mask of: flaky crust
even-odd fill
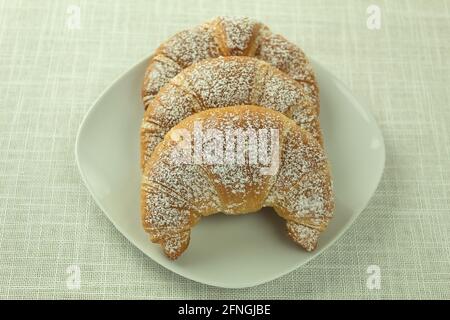
[[[141,131],[141,166],[150,158],[151,153],[167,132],[183,119],[194,113],[209,109],[237,105],[256,105],[276,110],[291,118],[300,126],[321,143],[322,139],[319,123],[318,109],[319,99],[316,87],[307,82],[298,82],[268,63],[252,57],[243,57],[231,56],[203,60],[190,66],[171,79],[149,103],[142,122]]]
[[[272,33],[268,27],[259,22],[248,18],[218,17],[194,28],[177,33],[161,45],[152,56],[145,74],[142,89],[142,97],[145,109],[149,103],[165,84],[185,68],[192,64],[208,58],[215,58],[221,56],[252,56],[267,62],[287,74],[293,79],[301,83],[307,83],[316,87],[314,72],[307,58],[301,49],[280,35]]]
[[[202,217],[221,212],[233,215],[257,211],[263,207],[272,207],[286,221],[287,233],[293,240],[308,251],[315,250],[319,235],[326,227],[332,216],[334,205],[331,179],[327,160],[322,146],[310,134],[280,112],[257,106],[234,106],[203,111],[190,116],[179,123],[167,133],[164,139],[156,148],[145,166],[141,186],[141,215],[144,228],[150,235],[152,241],[160,244],[168,258],[175,259],[188,247],[191,229]],[[173,156],[179,142],[174,138],[174,134],[183,130],[188,133],[195,133],[195,128],[200,122],[203,130],[214,129],[220,132],[232,129],[250,130],[273,129],[279,133],[277,158],[271,159],[278,164],[273,174],[263,174],[261,170],[265,165],[248,161],[244,163],[198,163],[174,161]],[[206,148],[211,141],[202,140],[202,146]],[[194,142],[190,141],[188,145],[194,147]]]

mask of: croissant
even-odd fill
[[[277,214],[286,220],[288,237],[308,251],[316,249],[319,235],[326,227],[332,216],[334,204],[329,167],[323,148],[311,135],[282,113],[258,106],[233,106],[206,110],[190,116],[172,128],[156,148],[144,169],[141,186],[141,215],[143,226],[152,241],[161,245],[165,254],[172,259],[179,257],[189,244],[191,229],[202,217],[221,212],[232,215],[254,212],[264,207],[273,207]],[[247,134],[246,138],[240,140],[240,134]]]
[[[259,22],[248,18],[219,17],[194,28],[177,33],[160,46],[151,57],[149,65],[146,71],[142,88],[142,100],[146,109],[151,100],[168,81],[188,66],[204,59],[222,56],[253,56],[270,64],[291,76],[294,80],[316,86],[315,76],[309,61],[301,49],[280,35],[272,33],[268,27]]]
[[[191,114],[211,108],[222,107],[245,104],[252,104],[276,110],[283,113],[292,119],[321,143],[322,139],[319,126],[318,111],[319,99],[316,87],[307,82],[301,83],[297,82],[271,65],[256,58],[231,56],[204,60],[185,69],[169,81],[149,103],[141,127],[141,163],[142,167],[156,146],[173,126]]]

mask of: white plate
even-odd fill
[[[148,59],[144,59],[129,70],[104,91],[88,112],[81,124],[76,143],[76,159],[84,181],[97,203],[118,230],[131,242],[156,262],[178,274],[199,282],[220,287],[239,288],[262,284],[290,272],[314,258],[339,238],[365,207],[377,187],[384,167],[385,151],[382,135],[369,111],[358,103],[346,87],[319,64],[313,63],[321,91],[321,121],[326,149],[331,164],[336,200],[336,210],[328,229],[322,234],[317,251],[308,253],[294,244],[285,234],[284,221],[271,210],[265,210],[260,214],[237,216],[217,215],[205,218],[194,228],[189,248],[177,261],[170,261],[163,255],[160,247],[150,242],[140,223],[140,204],[139,129],[143,113],[140,97],[141,83]]]

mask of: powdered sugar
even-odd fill
[[[145,114],[141,132],[144,143],[142,160],[148,159],[154,148],[161,140],[165,133],[177,123],[186,117],[198,111],[213,108],[244,104],[255,104],[281,112],[291,117],[304,129],[321,142],[321,136],[318,124],[318,99],[308,85],[301,85],[267,63],[257,59],[248,57],[220,57],[214,59],[204,60],[184,70],[169,82],[148,105],[148,109]]]
[[[219,17],[211,21],[197,27],[177,33],[157,49],[156,53],[151,59],[144,82],[144,89],[142,93],[145,108],[156,93],[152,88],[160,88],[172,78],[179,68],[183,69],[201,60],[221,56],[240,56],[245,55],[254,56],[261,60],[265,61],[286,73],[299,82],[307,82],[317,96],[317,89],[313,70],[302,50],[281,36],[273,34],[267,27],[256,21],[245,17]],[[162,58],[166,56],[167,60],[161,64]],[[153,62],[158,59],[158,63]]]
[[[264,206],[272,206],[287,222],[288,235],[308,251],[316,247],[319,234],[326,226],[334,208],[331,180],[327,162],[323,149],[318,117],[319,111],[318,89],[312,68],[302,50],[279,35],[275,35],[265,25],[248,18],[219,17],[198,27],[180,32],[161,45],[152,57],[144,79],[142,95],[146,111],[141,128],[143,177],[142,182],[142,217],[145,230],[151,234],[152,241],[160,243],[168,257],[175,259],[185,250],[189,242],[190,229],[201,217],[219,212],[238,214],[255,211]],[[201,120],[205,128],[213,128],[218,130],[275,128],[281,132],[279,145],[281,149],[277,159],[279,165],[273,175],[262,175],[260,163],[181,164],[171,161],[170,155],[176,144],[166,133],[173,127],[192,131],[193,120]],[[253,104],[265,107],[245,106],[221,108],[241,104]],[[220,56],[239,56],[244,54],[256,58],[240,57],[216,58]],[[249,145],[244,154],[249,154],[254,146]],[[206,140],[202,142],[206,147],[211,141]],[[282,113],[294,120],[289,120]]]
[[[287,224],[288,235],[297,243],[302,246],[305,250],[310,251],[314,250],[316,248],[318,240],[320,233],[318,230],[290,221]]]
[[[258,22],[252,19],[245,17],[229,17],[225,16],[218,18],[225,40],[228,55],[232,56],[237,55],[242,55],[247,52],[253,38],[254,34],[256,30],[259,26]]]
[[[192,132],[196,121],[201,121],[205,129],[212,128],[222,131],[230,129],[250,129],[273,128],[279,130],[282,134],[280,142],[280,158],[281,164],[274,176],[265,176],[260,173],[261,164],[216,164],[212,165],[198,164],[181,164],[170,160],[171,151],[176,147],[176,141],[170,140],[170,132],[154,152],[151,158],[146,164],[142,182],[144,226],[153,236],[153,240],[161,243],[169,256],[174,257],[180,255],[187,243],[179,239],[189,239],[185,234],[201,216],[222,212],[230,214],[239,214],[256,211],[265,206],[273,206],[282,217],[288,220],[289,235],[308,250],[313,250],[320,230],[325,228],[333,209],[333,199],[327,162],[322,148],[318,142],[280,113],[265,108],[253,106],[238,106],[207,110],[192,115],[175,126],[173,130],[185,129]],[[250,148],[243,152],[248,153]]]

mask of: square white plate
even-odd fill
[[[297,268],[315,257],[339,238],[365,207],[377,187],[384,167],[385,151],[382,135],[368,109],[358,103],[347,88],[319,64],[313,63],[320,89],[321,111],[320,117],[326,149],[331,165],[336,201],[336,210],[328,229],[322,234],[316,251],[308,253],[296,245],[286,236],[284,222],[271,210],[265,210],[261,213],[238,216],[217,215],[205,218],[193,229],[189,249],[176,261],[171,261],[164,256],[160,247],[150,242],[141,225],[140,214],[140,195],[139,132],[143,111],[140,95],[141,84],[148,59],[144,59],[124,74],[102,93],[86,115],[79,129],[76,144],[76,159],[84,182],[98,204],[118,230],[130,241],[152,259],[167,268],[187,278],[203,283],[220,287],[239,288],[258,285],[279,277]]]

